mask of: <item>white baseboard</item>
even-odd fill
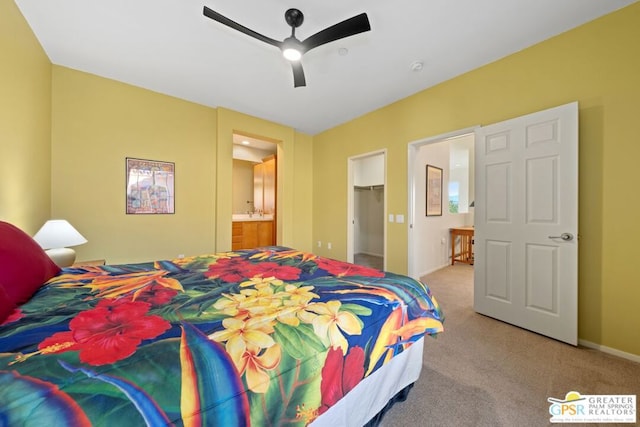
[[[413,277],[414,280],[420,280],[420,278],[424,276],[442,269],[447,267],[451,264],[447,263],[429,270],[427,271],[422,272],[417,275],[417,277]]]
[[[372,256],[379,257],[383,257],[383,254],[374,253],[366,251],[361,251],[355,252],[354,250],[354,256],[358,254],[362,254]]]
[[[579,345],[589,348],[601,351],[605,353],[620,357],[629,360],[640,363],[640,355],[629,353],[609,347],[598,344],[585,340],[580,339],[578,342]]]

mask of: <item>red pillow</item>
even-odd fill
[[[10,300],[4,289],[0,283],[0,326],[4,322],[7,317],[14,311],[15,305],[12,300]]]
[[[47,281],[59,273],[60,269],[49,257],[39,245],[27,234],[18,228],[8,223],[0,221],[0,283],[9,299],[16,305],[24,303]]]

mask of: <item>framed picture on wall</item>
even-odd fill
[[[426,216],[442,216],[442,189],[443,169],[427,164],[426,167]]]
[[[149,160],[126,157],[126,214],[175,214],[175,187],[174,183],[175,175],[175,164],[171,162]]]

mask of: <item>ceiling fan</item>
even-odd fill
[[[204,6],[204,15],[218,22],[252,37],[281,49],[284,57],[290,61],[293,69],[294,87],[306,86],[306,82],[304,72],[300,60],[303,54],[319,46],[350,36],[369,31],[371,27],[366,13],[362,13],[318,32],[302,41],[298,40],[295,36],[295,30],[304,22],[304,14],[299,10],[294,8],[288,9],[285,13],[285,20],[292,29],[291,36],[281,41],[276,40],[256,32]]]

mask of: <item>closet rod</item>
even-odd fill
[[[373,190],[384,189],[384,185],[363,186],[357,186],[357,185],[353,187],[358,190]]]

